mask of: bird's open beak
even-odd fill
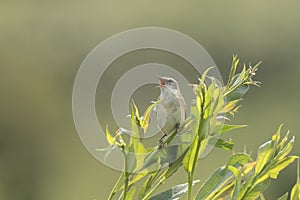
[[[166,81],[167,80],[159,76],[157,76],[160,82],[158,86],[156,87],[161,87],[159,88],[165,87]]]

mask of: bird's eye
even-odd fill
[[[172,83],[174,81],[172,79],[168,79],[167,81],[168,83]]]

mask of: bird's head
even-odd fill
[[[175,79],[168,77],[162,77],[158,76],[158,78],[160,82],[159,86],[161,89],[166,88],[173,90],[179,90],[179,87],[177,81]]]

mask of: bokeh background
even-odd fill
[[[138,0],[126,1],[121,0],[115,1],[10,1],[0,0],[0,85],[1,91],[0,118],[1,122],[0,135],[0,200],[70,200],[84,200],[105,199],[120,173],[101,164],[90,155],[81,144],[73,123],[71,101],[73,82],[80,65],[87,54],[100,42],[112,35],[131,28],[150,26],[170,28],[189,35],[203,45],[212,57],[221,71],[225,80],[230,68],[232,54],[237,53],[242,61],[254,63],[263,61],[256,78],[264,83],[261,88],[252,88],[242,103],[243,106],[232,121],[233,123],[248,124],[247,128],[232,132],[228,136],[236,141],[235,151],[243,151],[245,144],[249,153],[252,149],[254,157],[258,146],[269,139],[280,123],[284,123],[284,131],[290,130],[297,138],[293,153],[299,155],[300,145],[299,108],[300,96],[299,92],[300,56],[300,26],[299,1],[212,1],[208,2],[168,0],[164,1],[142,1]],[[288,191],[296,181],[296,162],[284,171],[266,192],[267,199],[274,199]],[[217,167],[222,165],[231,153],[215,150],[200,164],[197,173],[202,181]],[[184,182],[186,178],[183,171],[179,171],[180,175],[162,187],[162,189],[171,185]]]

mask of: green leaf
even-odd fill
[[[263,192],[270,184],[270,179],[267,179],[262,182],[261,182],[253,187],[249,192],[247,192],[243,199],[244,200],[250,200],[257,199]]]
[[[272,141],[268,141],[259,147],[257,159],[257,164],[255,169],[255,173],[257,174],[261,172],[265,166],[268,161],[269,163],[269,161],[273,155],[274,151],[273,150],[273,145]]]
[[[227,103],[221,111],[221,113],[227,113],[231,111],[235,108],[237,104],[240,100],[239,99],[237,100],[231,101]]]
[[[228,158],[227,165],[231,165],[236,167],[243,166],[248,163],[252,161],[252,159],[248,154],[242,153],[235,153],[237,154],[233,154],[229,159]]]
[[[133,200],[134,199],[134,195],[136,191],[136,187],[134,186],[132,186],[129,191],[128,191],[126,196],[126,200]]]
[[[196,155],[198,150],[198,140],[199,140],[197,136],[196,135],[195,140],[191,145],[182,162],[184,168],[187,172],[191,172],[193,167],[193,163],[194,163],[196,159],[198,159]]]
[[[147,152],[145,148],[142,143],[138,143],[135,147],[136,147],[135,151],[136,159],[137,162],[135,171],[136,171],[142,168],[143,167],[145,158],[147,154]]]
[[[291,200],[299,200],[300,198],[300,183],[297,183],[293,188],[291,192]]]
[[[288,193],[285,193],[284,195],[277,199],[278,200],[288,200]]]
[[[237,55],[233,55],[232,64],[229,77],[228,80],[228,85],[232,80],[233,76],[235,75],[238,64],[239,62],[239,58],[238,60]]]
[[[111,135],[108,128],[108,124],[106,127],[106,138],[109,144],[110,145],[114,145],[115,144],[115,140]]]
[[[144,130],[144,132],[145,134],[149,125],[150,119],[150,115],[151,111],[156,105],[160,103],[162,99],[160,100],[159,100],[153,103],[149,106],[147,108],[145,112],[141,121],[142,121],[141,126]]]
[[[149,173],[150,172],[146,169],[145,169],[140,172],[136,174],[138,175],[134,176],[134,178],[129,182],[129,186],[135,183],[144,177],[146,177]]]
[[[233,125],[223,124],[221,134],[222,134],[229,131],[236,129],[247,127],[247,125]]]
[[[241,174],[240,171],[236,168],[232,166],[228,166],[228,169],[232,171],[236,178],[235,182],[234,187],[233,193],[231,197],[232,200],[236,200],[238,199],[239,191],[240,193],[241,183],[242,185],[241,180],[242,182],[241,178]]]
[[[223,186],[227,184],[230,179],[231,179],[233,175],[231,171],[227,169],[228,168],[224,166],[224,167],[219,168],[213,172],[213,173],[206,181],[201,187],[197,194],[196,199],[197,200],[209,199],[210,198],[214,196],[218,189],[222,188]]]
[[[276,142],[274,143],[277,144],[279,143],[281,130],[283,126],[283,124],[281,124],[274,135],[272,137],[272,141]]]
[[[286,146],[283,147],[278,154],[278,159],[284,158],[286,156],[290,153],[294,145],[295,138],[293,137]]]
[[[205,77],[206,79],[207,74],[210,70],[214,68],[214,66],[212,66],[208,68],[203,72],[201,79],[201,83],[204,83],[205,81]]]
[[[152,183],[159,174],[160,172],[160,170],[156,170],[158,171],[151,172],[148,177],[147,179],[141,187],[138,195],[138,199],[142,199],[145,195],[147,191],[151,188],[152,184],[151,186]]]
[[[185,184],[181,184],[173,187],[161,193],[150,198],[149,200],[174,200],[179,199],[179,197],[186,193],[188,188],[188,184],[186,182]],[[199,182],[199,180],[195,181],[192,183],[195,184]]]
[[[288,131],[285,136],[279,144],[279,149],[282,149],[285,145],[288,140],[289,132],[290,131]]]
[[[280,160],[275,163],[270,167],[265,169],[258,179],[255,181],[254,185],[256,185],[261,182],[265,181],[266,179],[271,178],[276,179],[279,173],[290,164],[298,157],[296,156],[290,156],[285,158],[281,160]]]
[[[215,145],[215,147],[221,148],[221,149],[229,151],[232,150],[233,146],[234,146],[234,142],[232,140],[228,141],[226,141],[222,139],[218,139]]]
[[[266,200],[263,194],[260,194],[260,200]]]
[[[269,171],[269,174],[271,178],[276,179],[280,171],[281,171],[293,162],[294,162],[294,160],[298,157],[296,156],[290,156],[285,158],[281,160],[280,160],[273,165]]]
[[[242,178],[246,180],[245,181],[242,185],[238,195],[238,199],[243,199],[243,198],[248,190],[252,187],[253,181],[255,177],[255,175],[252,170],[248,173],[250,174],[245,175],[247,176]],[[242,172],[245,173],[245,171]]]
[[[170,165],[165,175],[166,178],[169,178],[170,177],[177,172],[177,171],[182,165],[183,160],[186,154],[187,149],[185,152],[183,152],[181,156],[177,159],[176,160],[174,163],[172,163],[171,167]]]
[[[129,146],[130,146],[134,143],[136,139],[139,139],[139,133],[138,124],[136,123],[140,123],[140,121],[139,112],[137,107],[134,102],[131,105],[131,127],[134,137],[132,135],[130,142]]]
[[[249,85],[243,84],[242,84],[233,91],[226,96],[226,101],[228,102],[240,99],[242,99],[243,96],[247,93],[249,89]]]
[[[300,198],[300,162],[298,157],[297,173],[297,185],[296,183],[291,192],[291,200],[299,200]]]

